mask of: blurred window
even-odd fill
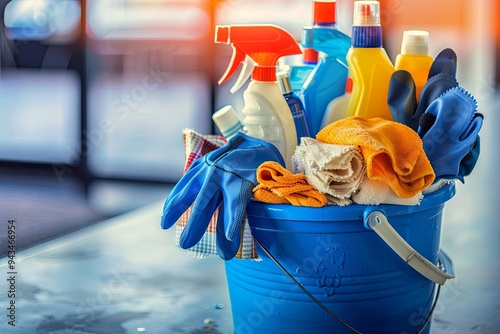
[[[18,40],[48,40],[52,42],[64,42],[71,41],[78,37],[79,24],[80,20],[80,1],[70,0],[13,0],[5,6],[4,17],[5,33],[7,38]]]
[[[3,24],[0,40],[0,156],[0,160],[42,163],[61,163],[70,164],[80,161],[80,119],[81,115],[80,100],[79,54],[75,46],[79,42],[80,10],[80,1],[52,0],[13,0],[6,3],[0,20]]]
[[[166,181],[176,181],[182,174],[184,163],[184,146],[182,140],[182,128],[190,127],[201,133],[211,133],[211,84],[209,74],[211,57],[207,53],[206,45],[213,42],[209,37],[211,22],[208,1],[130,0],[88,0],[88,49],[92,51],[92,57],[88,63],[89,82],[88,101],[88,123],[89,143],[88,166],[93,175],[109,178],[133,178]]]
[[[205,1],[194,0],[188,1],[142,0],[88,0],[88,10],[89,32],[93,37],[100,39],[126,39],[131,40],[136,39],[179,40],[194,40],[203,37],[210,28],[210,18],[207,11],[203,9]]]
[[[2,71],[0,79],[0,159],[28,162],[59,163],[71,164],[79,160],[80,118],[79,93],[79,78],[74,72],[55,71],[13,70]]]

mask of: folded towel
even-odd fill
[[[183,137],[185,153],[185,163],[184,172],[186,172],[193,162],[197,159],[216,149],[221,147],[227,142],[224,137],[216,135],[202,135],[192,129],[187,128],[183,130]],[[200,259],[208,257],[210,255],[217,255],[216,232],[217,221],[219,208],[217,208],[212,217],[206,231],[200,241],[194,246],[188,249],[188,255]],[[242,227],[242,234],[241,243],[236,258],[257,260],[258,258],[255,244],[251,235],[251,230],[245,218],[245,222]],[[175,244],[179,247],[180,236],[187,224],[191,211],[190,206],[176,222],[176,231]]]
[[[423,197],[422,191],[409,198],[404,198],[399,196],[386,184],[380,181],[364,177],[358,192],[352,196],[353,202],[358,204],[367,205],[393,204],[396,205],[419,205]]]
[[[292,169],[294,173],[302,173],[306,175],[307,182],[325,195],[329,204],[336,204],[342,206],[348,205],[352,203],[351,198],[352,194],[357,192],[366,169],[361,152],[358,146],[350,145],[339,145],[326,143],[307,137],[303,137],[292,158]]]
[[[405,198],[413,197],[432,183],[435,178],[433,169],[423,149],[423,143],[417,133],[407,126],[400,123],[379,118],[372,118],[368,119],[357,116],[351,116],[332,123],[323,128],[317,135],[317,139],[323,142],[344,145],[356,145],[360,147],[366,164],[367,177],[384,182],[391,187],[398,196]]]
[[[278,163],[273,161],[268,161],[259,166],[256,173],[259,184],[253,189],[254,193],[254,199],[257,201],[278,204],[290,204],[297,206],[322,207],[327,203],[325,195],[318,191],[312,186],[308,184],[304,174],[293,174]]]

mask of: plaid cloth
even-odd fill
[[[195,160],[214,150],[223,146],[227,142],[224,137],[216,135],[202,135],[191,129],[183,129],[183,136],[186,161],[184,171],[185,173]],[[193,257],[200,259],[208,257],[210,255],[217,255],[216,238],[216,226],[219,208],[217,208],[212,217],[205,233],[199,242],[194,246],[188,249],[188,254]],[[259,260],[255,245],[246,217],[241,232],[242,233],[241,244],[235,258]],[[180,236],[188,221],[192,208],[190,207],[183,214],[176,223],[176,237],[175,242],[178,247],[179,245]]]

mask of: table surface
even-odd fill
[[[214,256],[201,260],[193,259],[174,245],[175,230],[162,231],[158,225],[163,203],[153,203],[145,207],[16,254],[15,275],[16,328],[7,325],[9,301],[5,288],[10,276],[6,258],[0,260],[1,302],[0,333],[107,333],[232,333],[232,320],[223,260]],[[500,178],[495,177],[500,161],[497,144],[500,137],[494,126],[500,123],[500,114],[488,113],[481,134],[481,158],[472,175],[466,178],[465,184],[457,184],[457,194],[445,205],[440,246],[453,258],[456,278],[444,284],[432,321],[432,333],[476,333],[487,334],[500,332],[500,266],[498,208],[500,193]],[[490,105],[493,111],[498,109],[500,99],[496,98]]]

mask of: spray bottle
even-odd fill
[[[352,45],[347,54],[347,61],[349,68],[349,76],[352,78],[353,84],[351,96],[346,113],[346,117],[353,116],[361,116],[366,118],[379,117],[389,120],[394,120],[387,103],[388,88],[391,76],[395,69],[385,50],[382,46],[382,31],[380,23],[380,5],[378,1],[354,1],[354,19],[352,29]]]
[[[302,43],[304,48],[313,48],[324,55],[319,60],[317,65],[304,83],[302,90],[300,94],[304,104],[310,133],[313,137],[319,132],[327,105],[335,98],[343,94],[345,90],[345,85],[348,72],[346,60],[346,55],[351,45],[351,39],[345,34],[336,29],[336,0],[331,1],[313,1],[313,15],[314,26],[303,28]]]
[[[298,143],[294,121],[288,105],[279,88],[276,77],[276,66],[280,57],[302,53],[300,47],[291,35],[283,29],[274,25],[231,25],[227,26],[216,25],[215,42],[220,43],[231,44],[233,51],[231,61],[219,84],[224,83],[236,70],[240,63],[244,63],[241,73],[231,90],[234,94],[246,81],[251,74],[251,81],[244,93],[244,107],[241,112],[245,115],[243,122],[247,130],[247,135],[255,137],[269,142],[276,146],[284,158],[287,168],[291,171],[291,158]]]
[[[405,70],[410,73],[415,83],[416,89],[416,96],[418,102],[422,88],[428,80],[429,72],[434,59],[428,54],[429,48],[429,35],[428,31],[414,30],[403,31],[403,35],[401,49],[401,53],[396,56],[395,63],[395,70]]]

